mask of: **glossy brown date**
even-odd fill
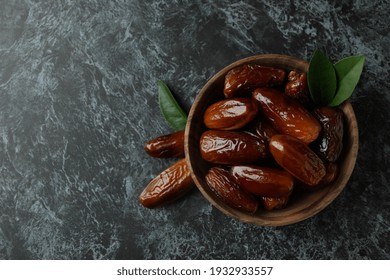
[[[212,167],[206,175],[206,180],[208,185],[215,195],[222,201],[228,205],[232,207],[246,212],[253,213],[257,211],[258,205],[258,201],[251,195],[242,189],[235,183],[231,177],[229,172],[223,168],[217,167]]]
[[[264,114],[271,122],[276,129],[281,133],[293,136],[305,143],[309,143],[315,140],[319,135],[321,128],[319,121],[306,110],[303,105],[279,91],[271,88],[258,88],[253,93],[253,97]]]
[[[274,135],[271,139],[269,145],[270,151],[277,163],[300,181],[309,186],[313,186],[318,185],[325,175],[326,171],[324,164],[322,161],[307,145],[296,138],[288,135]]]
[[[150,156],[158,158],[177,157],[184,157],[184,130],[180,131],[174,133],[162,136],[156,138],[151,140],[145,144],[144,149]]]
[[[289,200],[289,196],[284,196],[286,197],[263,197],[262,196],[261,201],[265,209],[269,211],[272,210],[276,209],[280,209],[284,208],[287,204]]]
[[[294,71],[290,71],[288,75],[288,82],[286,83],[285,90],[285,94],[292,98],[296,99],[302,103],[306,104],[307,103],[309,98],[308,93],[307,77],[306,73],[300,74],[298,72]]]
[[[343,113],[340,109],[329,107],[323,107],[314,109],[313,114],[318,119],[322,126],[322,130],[317,140],[313,143],[312,147],[317,153],[321,157],[326,160],[330,162],[335,162],[339,157],[342,151],[343,147],[343,135],[344,131],[343,122]]]
[[[231,165],[251,163],[267,158],[267,152],[265,144],[261,140],[261,139],[249,133],[238,131],[207,130],[201,135],[200,142],[200,150],[202,158],[207,161],[216,164],[226,164]]]
[[[224,90],[224,94],[226,98],[230,98],[238,95],[246,91],[251,91],[258,87],[281,85],[284,82],[286,74],[284,70],[275,68],[262,66],[253,64],[247,64],[234,68],[229,71],[225,77]]]
[[[297,189],[302,190],[316,190],[316,189],[324,187],[332,183],[336,179],[338,175],[339,169],[338,165],[335,163],[325,163],[326,174],[325,175],[316,186],[309,186],[302,182],[298,180],[297,181],[296,183]]]
[[[230,168],[230,173],[238,185],[247,191],[251,193],[259,196],[274,197],[281,197],[289,195],[293,189],[294,181],[293,177],[288,173],[284,171],[271,168],[262,167],[256,166],[245,166],[234,166]]]
[[[257,113],[257,108],[252,99],[248,98],[230,98],[232,99],[223,100],[215,103],[208,107],[205,112],[204,117],[204,122],[206,126],[211,129],[229,130],[238,129],[243,127],[247,124],[254,119]]]
[[[191,177],[191,175],[185,159],[181,159],[171,166],[164,171],[151,181],[139,196],[139,200],[143,206],[150,208],[158,207],[164,204],[172,202],[179,198],[186,193],[193,187],[194,183]]]

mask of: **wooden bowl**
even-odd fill
[[[314,191],[301,193],[292,197],[289,202],[286,208],[278,210],[267,211],[260,207],[256,213],[252,214],[245,213],[231,207],[223,203],[210,189],[205,179],[205,176],[212,165],[201,158],[200,151],[200,136],[206,129],[203,120],[203,115],[207,107],[219,100],[224,99],[223,90],[225,76],[229,70],[238,66],[245,64],[257,64],[265,66],[271,66],[288,70],[296,70],[300,72],[306,72],[308,68],[308,63],[303,60],[289,56],[270,54],[268,55],[259,55],[245,58],[235,62],[224,68],[211,78],[200,91],[190,111],[185,132],[185,151],[187,162],[196,185],[206,199],[222,212],[227,215],[240,221],[254,224],[262,226],[281,226],[296,223],[311,217],[321,211],[333,201],[345,187],[353,171],[357,156],[358,148],[358,130],[357,123],[353,109],[350,103],[346,102],[341,106],[345,116],[344,135],[345,140],[343,151],[339,161],[339,174],[335,181],[329,185]]]

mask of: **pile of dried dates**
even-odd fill
[[[234,208],[250,213],[256,212],[260,206],[267,210],[278,209],[286,206],[294,190],[313,190],[330,184],[339,175],[337,162],[343,149],[343,113],[338,107],[315,107],[309,96],[306,78],[306,74],[253,64],[247,64],[230,70],[226,75],[223,93],[226,98],[209,106],[204,113],[204,123],[207,129],[200,137],[200,151],[203,159],[212,164],[206,176],[206,180],[210,188],[220,200]],[[191,178],[185,159],[181,159],[150,182],[140,196],[140,202],[147,207],[155,207],[176,199],[191,189],[194,184]],[[152,140],[145,145],[145,150],[153,157],[184,157],[184,132],[180,131],[173,134],[162,136]]]

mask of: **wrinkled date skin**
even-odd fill
[[[158,158],[179,157],[177,158],[184,157],[184,131],[179,131],[174,133],[162,136],[156,138],[151,140],[145,144],[144,149],[150,156]]]
[[[143,206],[150,208],[157,207],[174,201],[179,198],[186,193],[193,187],[194,183],[191,177],[191,175],[185,159],[181,159],[164,171],[151,181],[140,195],[139,200]]]
[[[253,64],[247,64],[235,68],[229,71],[225,77],[224,90],[224,94],[226,98],[230,98],[241,94],[246,91],[251,91],[258,87],[281,85],[284,82],[286,74],[284,70],[275,68],[262,66]]]
[[[292,191],[294,183],[293,177],[288,173],[284,171],[271,168],[262,167],[256,166],[234,166],[230,168],[230,173],[234,179],[237,184],[244,189],[249,192],[256,195],[270,197],[279,197],[288,196]]]
[[[298,180],[297,179],[296,186],[297,184],[297,189],[302,190],[315,190],[326,186],[334,182],[338,175],[339,169],[338,165],[335,163],[325,163],[326,174],[318,184],[314,186],[309,186],[302,182]]]
[[[343,148],[343,135],[344,131],[343,122],[343,112],[337,108],[327,107],[322,107],[314,109],[313,114],[319,121],[321,123],[322,129],[318,139],[313,143],[312,148],[324,159],[330,162],[334,162],[338,160]]]
[[[325,166],[321,159],[305,144],[296,138],[288,135],[274,135],[271,139],[269,144],[270,152],[278,164],[303,183],[309,186],[314,186],[318,185],[325,175],[326,171]]]
[[[287,204],[289,200],[289,196],[284,196],[286,197],[262,197],[261,200],[264,207],[268,211],[276,209],[280,209],[284,208]]]
[[[223,100],[215,103],[208,107],[205,112],[204,117],[204,122],[207,127],[211,129],[229,130],[238,129],[243,127],[247,124],[254,119],[257,113],[257,108],[252,99],[248,98],[230,98],[232,99]]]
[[[305,143],[311,143],[317,138],[320,132],[321,128],[319,121],[306,110],[303,105],[279,91],[271,88],[258,88],[253,93],[253,97],[264,114],[271,122],[276,129],[281,133],[293,136]]]
[[[290,71],[288,75],[288,82],[286,83],[285,90],[285,94],[300,101],[301,103],[306,104],[309,102],[308,89],[307,81],[307,77],[306,73],[300,74],[298,72],[294,71]]]
[[[263,118],[260,118],[256,119],[253,125],[253,129],[257,136],[258,136],[266,143],[268,143],[271,137],[274,135],[278,134],[278,133],[267,119]]]
[[[220,199],[225,203],[230,206],[239,210],[247,212],[252,213],[256,212],[258,207],[258,201],[251,195],[239,187],[234,181],[231,177],[228,171],[219,167],[212,167],[209,171],[206,176],[206,181],[210,188],[216,195]]]
[[[224,164],[233,165],[251,163],[267,158],[267,152],[265,144],[261,140],[261,139],[251,134],[245,132],[237,131],[208,130],[201,135],[200,142],[200,150],[202,158],[207,161],[216,164]]]

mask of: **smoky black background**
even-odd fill
[[[390,11],[389,2],[377,0],[343,1],[221,1],[198,0],[194,1],[46,1],[0,0],[0,259],[390,259],[389,210],[390,193],[389,182],[389,78],[390,44],[388,18]],[[223,215],[209,204],[196,189],[175,204],[156,210],[145,209],[138,202],[138,196],[148,182],[174,161],[149,158],[143,150],[144,143],[154,137],[172,132],[159,112],[156,81],[162,79],[169,85],[180,103],[188,111],[202,85],[220,69],[238,59],[257,54],[273,53],[290,55],[309,60],[315,48],[320,48],[334,61],[353,54],[365,54],[366,62],[360,83],[351,99],[359,124],[360,147],[356,167],[346,188],[332,204],[316,216],[298,224],[277,228],[259,227],[240,223]]]

